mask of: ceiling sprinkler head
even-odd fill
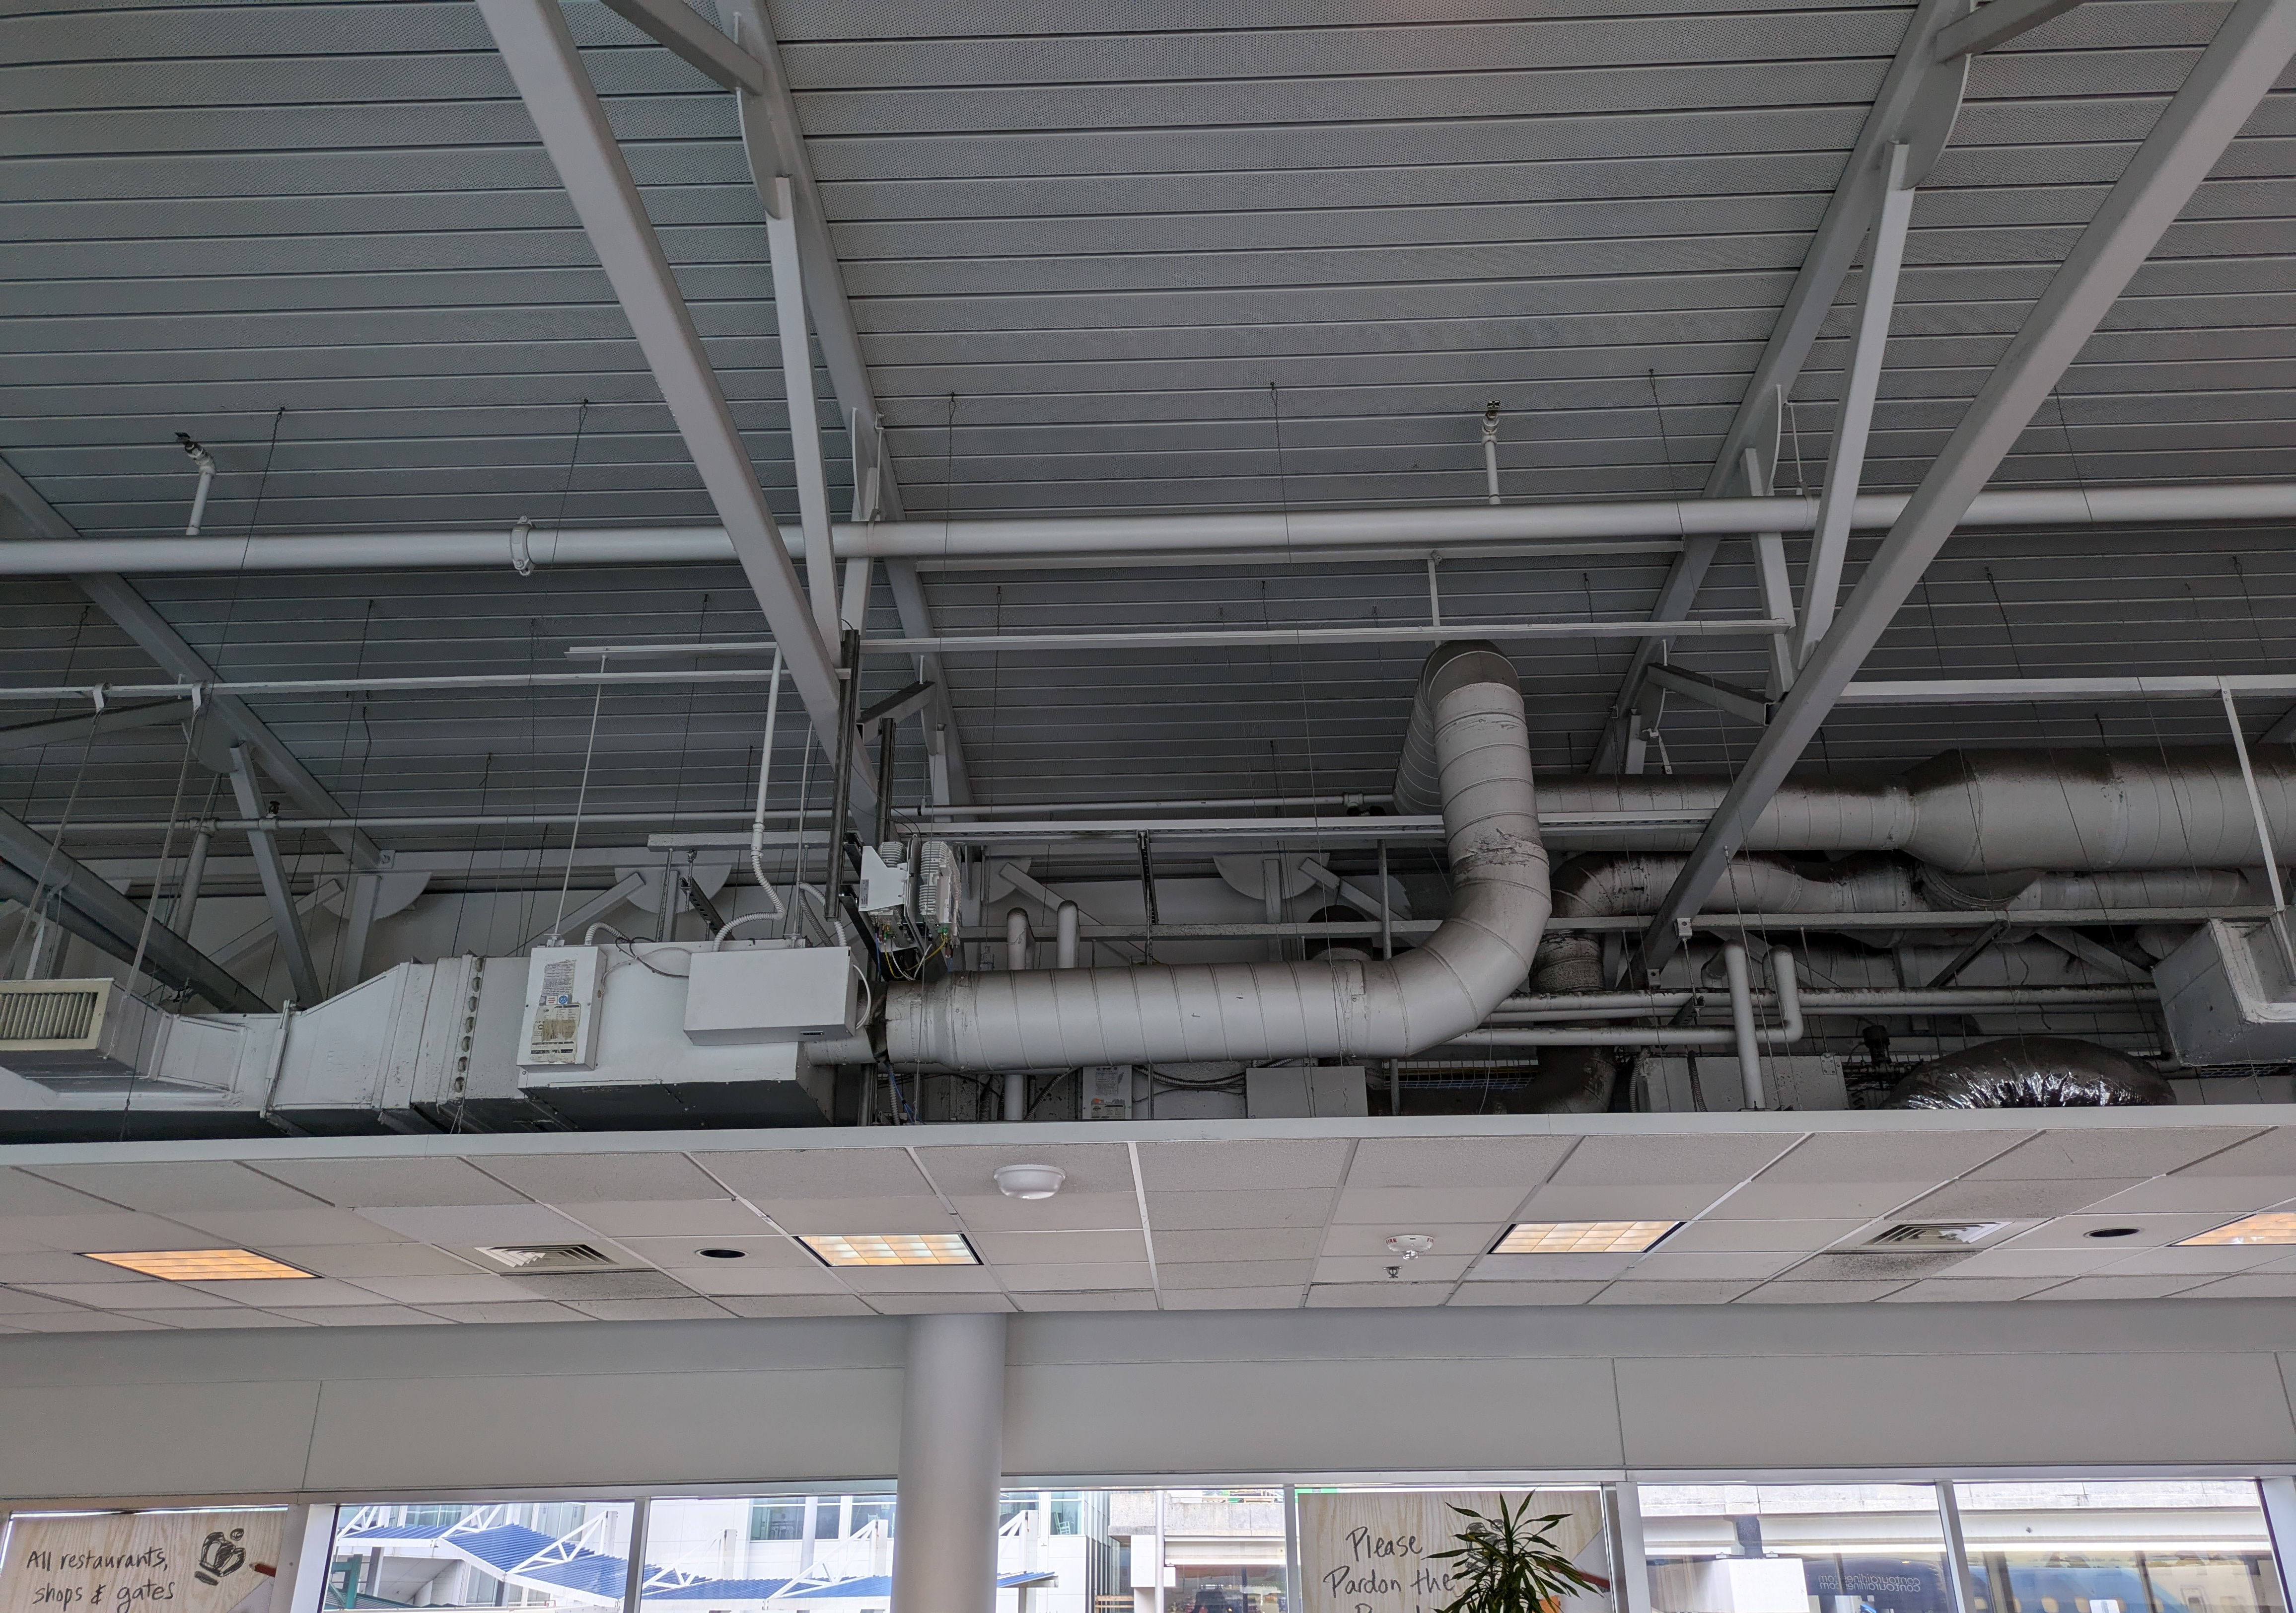
[[[1000,1167],[994,1173],[994,1179],[1001,1193],[1009,1197],[1025,1200],[1039,1200],[1052,1197],[1065,1182],[1065,1173],[1058,1167],[1041,1164],[1016,1164]]]

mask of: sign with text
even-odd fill
[[[4,1560],[0,1562],[0,1613],[268,1613],[282,1553],[286,1514],[283,1510],[127,1513],[54,1518],[18,1517],[8,1526]]]
[[[1301,1491],[1298,1496],[1298,1531],[1303,1613],[1434,1613],[1459,1594],[1450,1583],[1457,1560],[1433,1557],[1458,1545],[1457,1530],[1470,1522],[1452,1509],[1455,1504],[1492,1515],[1503,1498],[1511,1508],[1523,1501],[1523,1491]],[[1532,1518],[1562,1514],[1548,1536],[1555,1548],[1584,1570],[1607,1578],[1600,1493],[1588,1488],[1530,1491]]]

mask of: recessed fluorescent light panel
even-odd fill
[[[208,1282],[231,1280],[310,1279],[313,1274],[259,1254],[235,1248],[88,1253],[86,1257],[163,1280],[180,1282]]]
[[[2199,1247],[2259,1245],[2296,1245],[2296,1213],[2277,1212],[2254,1214],[2180,1241],[2179,1247]]]
[[[979,1258],[964,1237],[956,1233],[923,1233],[918,1234],[804,1235],[800,1241],[832,1267],[858,1267],[978,1265]]]
[[[1681,1224],[1673,1221],[1590,1221],[1515,1224],[1500,1240],[1491,1253],[1499,1255],[1598,1254],[1641,1253],[1649,1249]]]

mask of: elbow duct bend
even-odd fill
[[[1478,641],[1445,644],[1424,663],[1397,789],[1431,788],[1440,802],[1456,893],[1447,919],[1417,949],[1396,959],[1018,971],[896,985],[887,1000],[887,1051],[896,1065],[979,1069],[1300,1058],[1374,1058],[1408,1057],[1471,1032],[1526,977],[1549,912],[1548,859],[1539,837],[1523,699],[1512,663],[1491,644]]]

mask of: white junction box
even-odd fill
[[[596,1022],[600,999],[601,956],[595,947],[537,948],[530,954],[528,990],[519,1062],[521,1068],[592,1068],[595,1063]]]
[[[1080,1072],[1080,1117],[1086,1120],[1128,1120],[1131,1118],[1135,1069],[1132,1065],[1086,1066]]]
[[[877,846],[863,847],[860,875],[855,888],[857,905],[865,913],[906,910],[908,901],[908,866],[904,862],[889,862]],[[902,849],[898,842],[888,843],[888,848],[898,853]]]
[[[1248,1068],[1245,1074],[1247,1116],[1250,1118],[1364,1117],[1368,1114],[1366,1074],[1364,1066],[1291,1066]]]
[[[1802,1559],[1789,1557],[1729,1557],[1699,1561],[1658,1564],[1651,1568],[1651,1596],[1653,1613],[1808,1613],[1809,1601]]]
[[[841,947],[771,947],[694,953],[691,958],[684,1019],[684,1030],[690,1041],[702,1045],[808,1041],[852,1036],[859,1021],[858,974],[848,952]]]
[[[1745,1108],[1743,1085],[1736,1056],[1696,1058],[1694,1065],[1689,1058],[1645,1055],[1636,1063],[1637,1108],[1644,1113],[1736,1112]],[[1760,1060],[1766,1106],[1772,1110],[1843,1110],[1849,1107],[1845,1073],[1838,1055],[1767,1055]]]

